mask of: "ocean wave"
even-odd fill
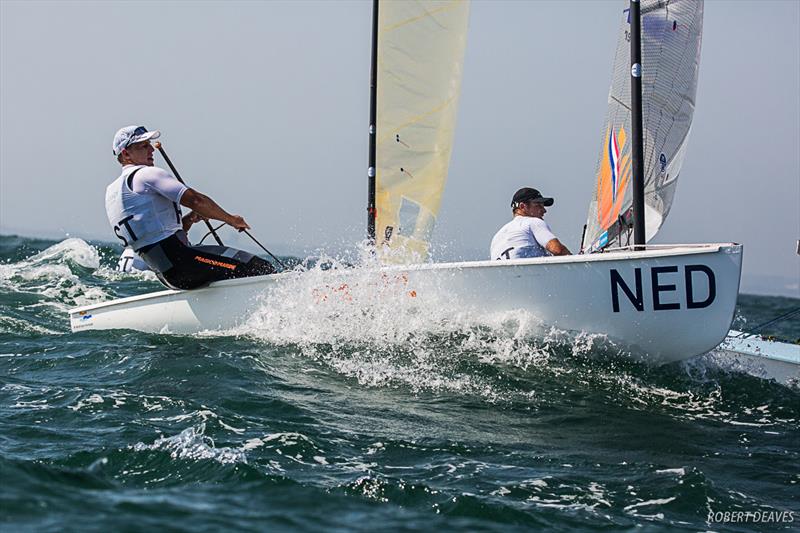
[[[0,264],[0,289],[9,293],[35,295],[43,298],[39,301],[51,305],[62,311],[71,306],[88,305],[106,300],[111,296],[103,288],[86,283],[84,279],[90,272],[100,268],[100,255],[97,249],[82,239],[68,238],[18,262]]]
[[[10,264],[0,265],[0,279],[8,277],[8,273],[22,270],[44,264],[57,263],[69,263],[90,269],[100,268],[100,257],[96,248],[79,238],[67,238],[19,262]]]
[[[180,434],[169,437],[161,437],[151,444],[137,443],[131,447],[136,452],[151,451],[167,452],[172,459],[197,461],[202,460],[212,460],[222,464],[231,464],[240,463],[247,464],[247,458],[244,450],[226,447],[217,448],[212,438],[205,435],[206,425],[202,424],[184,429]]]
[[[62,332],[34,323],[30,321],[10,316],[0,316],[0,333],[11,334],[17,336],[38,337],[42,335],[54,335],[61,334]]]

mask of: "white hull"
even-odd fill
[[[733,368],[764,379],[772,379],[786,386],[795,387],[800,386],[800,345],[786,343],[765,339],[758,335],[753,335],[731,330],[726,338],[715,351],[716,355],[726,358],[721,361],[727,365],[732,364]]]
[[[347,297],[348,284],[402,285],[403,292],[420,304],[444,301],[455,308],[479,312],[499,312],[520,309],[532,313],[544,324],[568,331],[604,334],[619,346],[656,363],[686,359],[713,349],[724,339],[732,320],[738,294],[742,255],[741,244],[711,244],[661,247],[650,246],[644,251],[619,250],[600,254],[501,261],[486,261],[395,266],[371,270],[332,270],[322,286],[296,298],[309,297],[308,305],[319,305],[322,299]],[[194,333],[206,330],[224,330],[242,324],[257,307],[265,305],[280,292],[273,289],[306,273],[290,272],[278,275],[222,281],[194,291],[163,291],[70,310],[72,331],[126,328],[148,332]]]

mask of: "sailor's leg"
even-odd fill
[[[186,247],[182,252],[182,258],[176,265],[174,271],[165,273],[165,277],[173,284],[185,289],[195,288],[211,282],[220,280],[270,274],[275,272],[272,265],[262,259],[242,251],[230,248],[223,250],[214,250],[221,253],[213,253],[203,247]]]
[[[254,276],[271,274],[275,272],[274,266],[269,262],[259,257],[245,251],[225,246],[208,245],[210,246],[193,246],[192,249],[234,261],[240,266],[230,273],[232,278],[249,277]]]
[[[160,280],[171,288],[192,289],[220,280],[270,274],[275,270],[270,263],[244,251],[222,246],[187,246],[179,237],[173,236],[142,252],[142,256],[157,273]]]

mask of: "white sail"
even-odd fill
[[[427,259],[430,237],[435,224],[447,175],[454,134],[470,3],[464,0],[380,1],[378,12],[378,45],[376,147],[376,244],[383,261],[410,263]]]
[[[669,213],[684,158],[694,110],[701,48],[703,0],[642,0],[642,89],[644,161],[645,217],[646,240],[653,238]],[[596,191],[590,205],[582,249],[595,252],[611,245],[627,245],[631,240],[632,206],[631,183],[632,168],[630,135],[631,129],[630,94],[630,26],[626,1],[619,35],[606,122],[604,127],[596,171]]]

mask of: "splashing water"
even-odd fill
[[[490,312],[461,305],[455,296],[438,286],[434,278],[418,280],[412,286],[404,272],[381,271],[369,261],[359,268],[349,268],[332,258],[325,258],[314,267],[276,281],[261,298],[259,306],[243,325],[223,333],[243,336],[272,345],[292,347],[307,357],[324,362],[338,372],[368,386],[407,385],[416,390],[447,390],[467,392],[495,400],[505,395],[484,378],[474,376],[474,369],[482,367],[511,367],[523,370],[547,367],[554,352],[575,358],[598,353],[604,357],[618,355],[619,351],[603,335],[566,332],[547,326],[528,310]],[[424,291],[425,299],[416,297]]]

